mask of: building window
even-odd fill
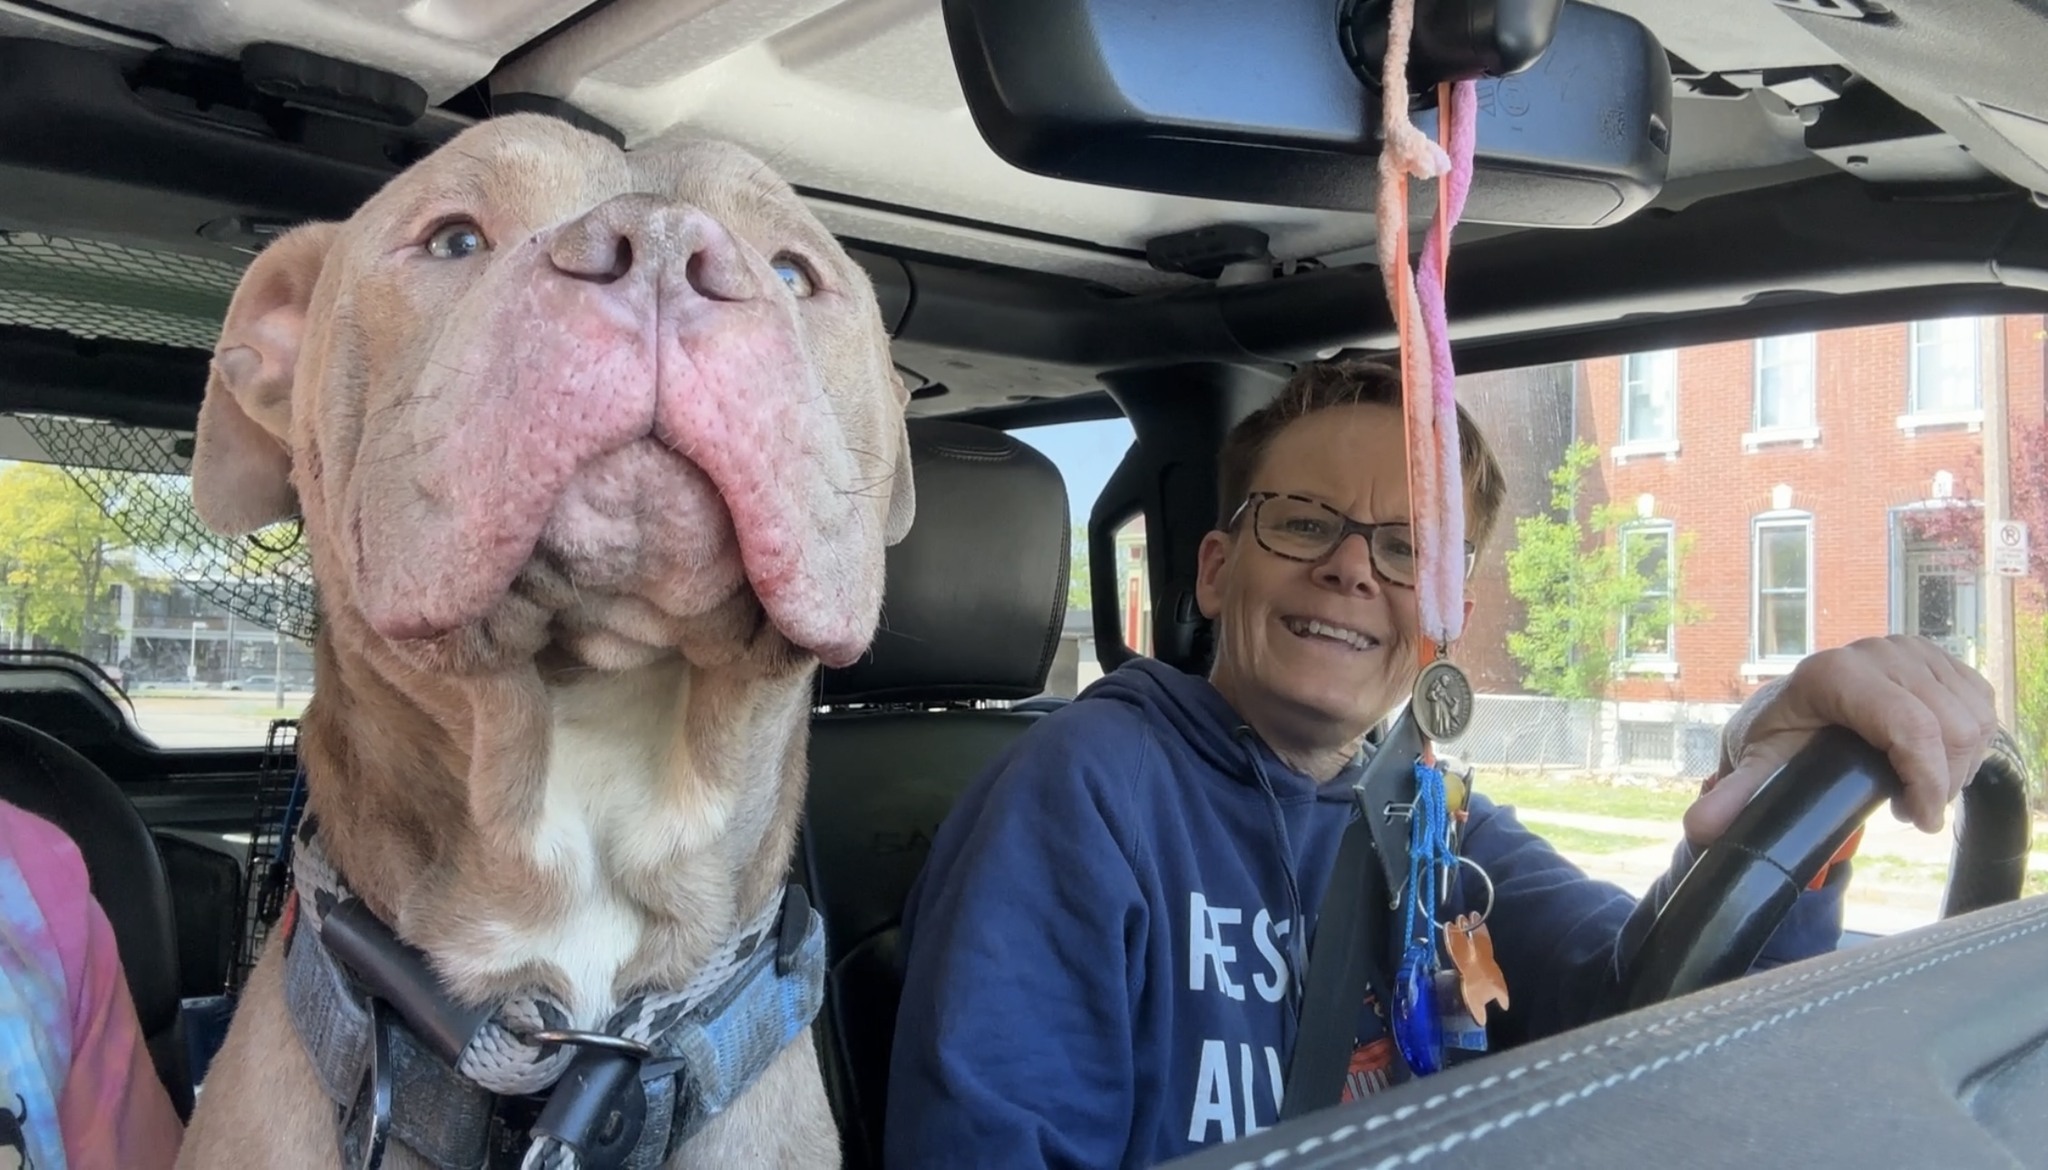
[[[1754,427],[1757,433],[1810,431],[1815,426],[1815,338],[1812,333],[1759,339],[1757,343]]]
[[[1625,356],[1622,369],[1622,436],[1624,446],[1668,446],[1676,443],[1677,352],[1673,349]]]
[[[1667,721],[1647,721],[1619,720],[1617,724],[1617,753],[1620,763],[1625,766],[1653,765],[1669,768],[1673,762],[1677,738],[1675,725]]]
[[[1667,523],[1634,524],[1621,530],[1620,549],[1624,562],[1642,576],[1646,583],[1641,599],[1623,612],[1620,636],[1621,657],[1626,664],[1668,663],[1673,660],[1673,607],[1675,588],[1674,560],[1672,554],[1673,528]]]
[[[1918,416],[1961,416],[1981,410],[1979,321],[1975,318],[1953,318],[1913,323],[1910,332],[1911,357],[1908,414]]]
[[[1810,514],[1758,517],[1753,526],[1753,579],[1755,591],[1754,658],[1759,662],[1798,660],[1810,652],[1812,645],[1812,522]]]

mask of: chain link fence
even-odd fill
[[[1548,771],[1655,777],[1705,777],[1718,765],[1721,731],[1735,710],[1734,705],[1604,700],[1568,700],[1540,696],[1483,694],[1476,696],[1473,722],[1462,736],[1445,750],[1460,760],[1478,766],[1542,772]]]

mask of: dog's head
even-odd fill
[[[476,126],[397,177],[344,223],[307,225],[277,240],[252,263],[231,303],[201,411],[193,470],[195,505],[211,527],[233,535],[301,514],[327,610],[348,606],[375,635],[422,665],[478,671],[555,652],[586,668],[621,670],[679,650],[700,662],[798,650],[842,666],[865,651],[880,616],[884,547],[907,531],[914,506],[903,420],[905,400],[869,280],[787,186],[757,159],[722,143],[632,154],[555,120],[526,114]]]

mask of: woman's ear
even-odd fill
[[[1212,530],[1204,536],[1198,550],[1196,597],[1198,608],[1203,617],[1213,622],[1219,616],[1224,590],[1224,579],[1230,562],[1234,539],[1233,534],[1219,530]]]

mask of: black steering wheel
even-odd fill
[[[1773,775],[1741,811],[1723,837],[1701,855],[1661,909],[1627,967],[1625,1002],[1630,1011],[1735,978],[1749,970],[1800,894],[1859,825],[1902,790],[1901,783],[1885,755],[1845,728],[1826,728]],[[2019,899],[2023,888],[2031,837],[2026,769],[2016,745],[2002,730],[1960,801],[1949,880],[1941,907],[1944,918]]]

